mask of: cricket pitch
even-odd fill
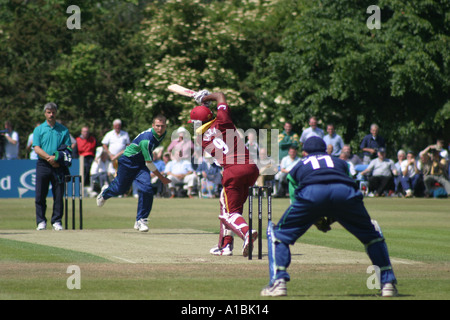
[[[116,263],[142,263],[146,264],[157,263],[173,264],[180,263],[233,264],[248,263],[248,259],[243,257],[241,253],[242,240],[236,237],[233,256],[223,257],[210,255],[209,250],[216,245],[218,238],[217,234],[191,229],[151,229],[146,234],[131,229],[68,230],[60,231],[9,230],[6,232],[0,232],[0,238],[3,238],[88,253],[99,256]],[[362,247],[360,252],[296,243],[291,249],[292,263],[305,264],[358,264],[371,265],[370,261]],[[257,260],[257,248],[254,248],[252,263],[267,263],[267,241],[263,239],[263,260]],[[404,259],[392,258],[392,264],[416,264],[420,262]]]

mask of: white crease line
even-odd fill
[[[405,262],[407,261],[402,261],[394,259],[391,259],[391,262],[401,264],[405,264],[410,265],[415,263]]]
[[[135,264],[137,262],[134,262],[134,261],[119,257],[116,256],[112,256],[112,257],[126,262]]]

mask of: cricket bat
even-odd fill
[[[189,89],[177,84],[172,84],[168,86],[168,90],[177,94],[189,97],[193,97],[193,95],[197,92],[190,89]]]

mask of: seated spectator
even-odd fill
[[[209,198],[214,198],[219,192],[219,188],[221,184],[222,178],[222,168],[216,165],[211,157],[205,157],[200,163],[198,167],[196,172],[201,178],[201,183],[200,190],[202,197]]]
[[[288,155],[283,158],[280,163],[280,170],[275,176],[275,178],[278,182],[278,191],[275,197],[286,197],[286,193],[288,192],[288,185],[287,176],[291,169],[297,164],[300,159],[297,154],[297,147],[289,147]]]
[[[435,146],[438,151],[440,151],[440,156],[447,161],[449,161],[449,155],[448,150],[445,149],[444,145],[444,140],[440,139],[438,139]]]
[[[363,162],[361,158],[357,155],[352,153],[351,146],[347,144],[344,144],[344,145],[341,152],[345,152],[348,153],[349,160],[355,167],[358,165],[363,164]]]
[[[160,172],[164,172],[166,164],[170,161],[170,154],[168,153],[162,155],[163,149],[161,146],[156,148],[153,152],[153,162],[158,170]],[[164,193],[164,188],[165,186],[153,172],[150,172],[151,180],[152,186],[153,184],[153,189],[155,196],[159,197],[163,197],[165,192]]]
[[[392,160],[386,158],[386,152],[384,148],[378,148],[378,157],[370,162],[368,167],[361,174],[365,175],[372,174],[369,178],[369,190],[370,194],[374,194],[376,196],[383,196],[390,192],[389,191],[394,189],[394,185],[393,176],[397,174],[394,164]]]
[[[440,150],[437,149],[435,145],[431,145],[426,148],[420,152],[420,155],[422,163],[423,180],[425,185],[425,197],[433,196],[436,183],[440,184],[444,189],[448,196],[450,193],[450,183],[448,179],[448,163],[445,159],[440,156]]]
[[[427,169],[427,165],[429,161],[429,156],[427,152],[420,152],[419,154],[419,158],[417,162],[417,167],[422,175],[422,177],[424,173]]]
[[[201,145],[198,145],[194,144],[193,152],[191,160],[192,167],[194,171],[197,171],[199,165],[203,160],[202,150]],[[200,137],[201,137],[201,135],[197,135]]]
[[[398,174],[394,176],[394,181],[395,193],[400,196],[402,195],[402,191],[406,191],[402,188],[401,180],[402,176],[402,171],[401,167],[402,163],[406,158],[406,153],[404,150],[400,149],[397,153],[397,158],[398,160],[394,165]]]
[[[179,127],[176,132],[176,134],[172,134],[172,139],[173,139],[169,145],[167,150],[171,153],[172,159],[176,152],[178,158],[190,160],[192,156],[194,149],[194,142],[190,139],[190,135],[188,131],[183,127]]]
[[[256,163],[257,161],[259,150],[259,146],[257,140],[257,136],[255,132],[251,131],[248,134],[247,139],[247,143],[246,141],[245,145],[249,151],[250,158],[252,162],[250,163]]]
[[[183,190],[188,190],[187,194],[190,198],[194,198],[193,197],[192,193],[197,181],[197,177],[193,170],[192,165],[190,160],[185,159],[181,159],[177,153],[173,153],[173,160],[169,161],[166,166],[164,171],[167,176],[171,181],[168,185],[171,192],[171,197],[169,198],[174,198],[176,195],[176,190],[178,186],[182,186]]]
[[[278,171],[277,165],[273,158],[268,157],[266,148],[261,148],[259,152],[259,157],[257,163],[259,170],[260,174],[256,181],[256,185],[260,187],[266,186],[270,186],[274,187],[274,183],[273,183],[275,176]],[[274,194],[277,190],[273,190]]]
[[[349,172],[352,178],[356,178],[357,173],[353,164],[350,160],[350,154],[347,152],[342,151],[339,156],[339,158],[347,162],[349,166]]]
[[[412,151],[408,151],[406,158],[401,164],[401,169],[402,173],[401,184],[407,198],[411,197],[415,194],[417,194],[418,187],[420,182],[422,178],[421,173],[418,167],[416,162],[414,153]]]
[[[330,155],[332,155],[333,151],[333,146],[332,144],[328,144],[326,149],[326,153]]]
[[[95,158],[90,168],[90,185],[87,190],[90,197],[95,197],[104,185],[108,185],[113,179],[115,174],[115,170],[112,162],[109,158],[108,153],[101,147],[96,148],[96,153]]]

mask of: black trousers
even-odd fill
[[[392,176],[373,176],[369,177],[369,191],[377,193],[378,195],[382,195],[384,191],[394,190],[394,181]]]
[[[85,156],[84,159],[84,186],[89,186],[90,184],[90,172],[91,166],[94,160],[94,156]]]
[[[60,222],[63,216],[64,210],[63,195],[64,197],[64,187],[63,174],[60,173],[61,169],[54,168],[46,161],[39,159],[36,165],[36,184],[35,197],[36,219],[36,223],[47,222],[47,220],[45,216],[47,207],[46,200],[49,190],[50,183],[52,187],[53,199],[53,210],[51,219],[51,223]]]

